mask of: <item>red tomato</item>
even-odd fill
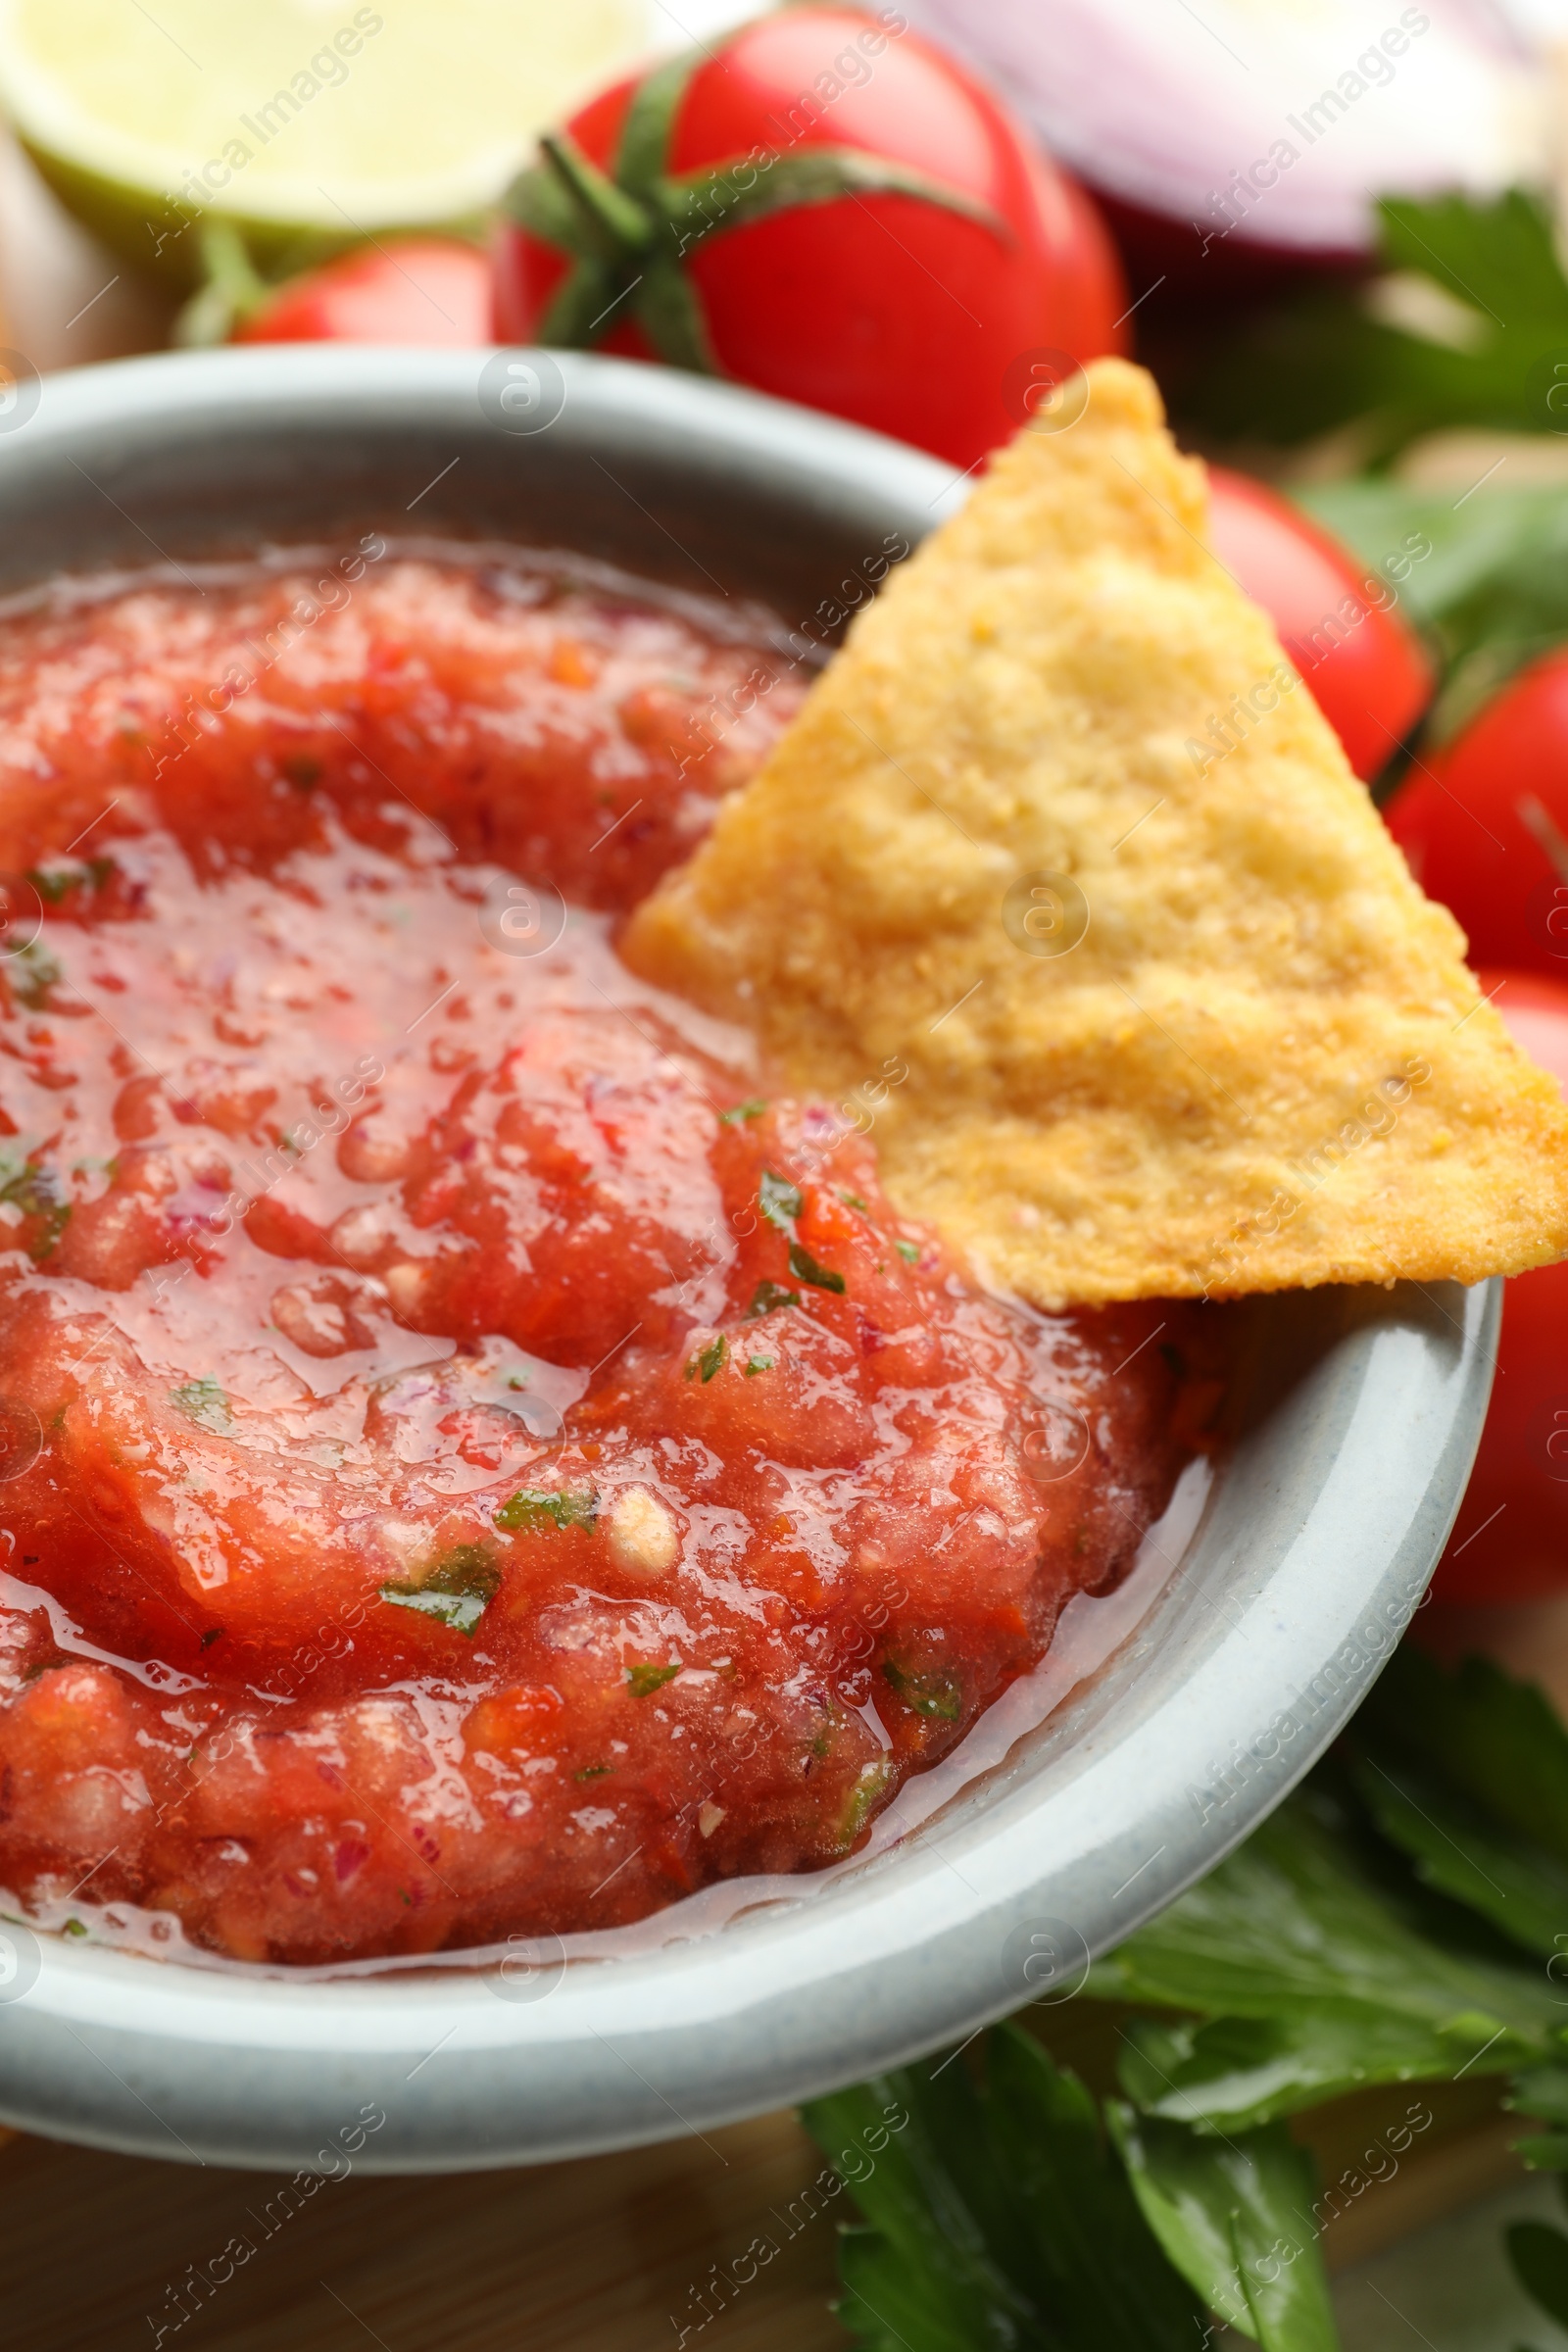
[[[641,85],[624,81],[589,104],[512,190],[496,252],[496,318],[501,339],[585,346],[706,368],[908,440],[967,468],[1023,424],[1042,388],[1073,363],[1122,347],[1126,292],[1109,239],[1090,199],[1041,153],[1015,119],[952,61],[906,30],[898,12],[798,7],[748,25],[687,69],[664,68]]]
[[[1395,608],[1393,583],[1369,575],[1348,551],[1278,494],[1250,478],[1213,466],[1210,469],[1210,540],[1222,564],[1274,621],[1287,654],[1301,673],[1357,775],[1368,782],[1379,773],[1428,705],[1433,690],[1434,668],[1418,637]]]
[[[361,248],[285,282],[232,330],[232,342],[337,340],[393,345],[476,346],[491,340],[490,270],[486,256],[472,245],[449,239],[419,238]]]
[[[1389,824],[1427,893],[1449,906],[1468,935],[1472,961],[1542,971],[1568,982],[1568,648],[1548,654],[1520,672],[1448,746],[1414,773],[1389,807]]]
[[[1437,1600],[1475,1603],[1539,1599],[1568,1590],[1568,1259],[1507,1281],[1494,1388],[1472,1480],[1433,1587]],[[1481,973],[1484,992],[1502,984],[1494,1001],[1515,1040],[1568,1091],[1568,984],[1526,974]]]

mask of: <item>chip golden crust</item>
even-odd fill
[[[1088,407],[1067,430],[1027,430],[998,457],[966,506],[891,577],[754,782],[724,808],[709,842],[639,910],[625,952],[651,976],[753,1026],[793,1085],[842,1100],[875,1133],[889,1189],[906,1212],[935,1220],[996,1279],[1046,1304],[1515,1272],[1568,1252],[1568,1118],[1557,1088],[1515,1048],[1464,965],[1458,926],[1422,895],[1266,620],[1206,551],[1203,468],[1174,451],[1150,378],[1108,360],[1090,368]]]

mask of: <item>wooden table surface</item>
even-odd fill
[[[127,2159],[21,2136],[0,2152],[0,2305],[6,2352],[98,2352],[162,2345],[188,2352],[350,2352],[375,2343],[392,2352],[662,2352],[689,2327],[688,2344],[729,2352],[828,2352],[846,2341],[828,2307],[834,2268],[833,2213],[796,2203],[822,2159],[790,2117],[771,2117],[655,2148],[547,2167],[441,2178],[337,2179],[297,2211],[275,2203],[281,2182],[270,2176]],[[763,2229],[781,2250],[710,2324],[712,2265],[733,2262]],[[236,2238],[256,2249],[204,2302],[180,2282],[193,2263],[207,2268]]]

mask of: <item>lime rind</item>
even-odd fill
[[[156,19],[118,0],[0,0],[0,103],[43,176],[70,210],[120,256],[187,287],[200,283],[199,220],[230,222],[263,272],[272,277],[364,240],[401,231],[475,233],[544,125],[641,57],[648,43],[650,0],[577,0],[564,12],[547,0],[391,0],[380,9],[335,0],[162,0]]]
[[[201,254],[195,231],[183,234],[181,219],[148,191],[125,186],[71,164],[24,135],[20,141],[41,175],[68,210],[116,255],[191,291],[202,282]],[[191,218],[220,220],[233,225],[259,270],[270,279],[283,278],[363,241],[354,231],[333,232],[214,208]],[[483,215],[473,215],[466,221],[409,221],[407,227],[460,234],[475,230]],[[404,223],[382,223],[374,234],[395,233]]]

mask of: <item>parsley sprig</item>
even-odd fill
[[[1509,488],[1506,466],[1475,496],[1457,499],[1452,491],[1423,491],[1380,474],[1298,491],[1299,503],[1376,571],[1395,551],[1424,545],[1430,552],[1406,570],[1399,591],[1406,614],[1425,635],[1440,660],[1443,684],[1427,724],[1428,740],[1446,741],[1522,665],[1568,637],[1568,485]]]
[[[1208,346],[1190,379],[1175,388],[1185,416],[1220,434],[1290,444],[1353,422],[1370,462],[1383,463],[1423,432],[1466,426],[1542,433],[1568,425],[1568,289],[1546,205],[1531,191],[1516,188],[1487,202],[1449,193],[1428,200],[1389,197],[1380,204],[1380,258],[1386,275],[1367,284],[1320,280],[1250,316],[1242,336]]]
[[[1035,2034],[1016,2027],[807,2107],[804,2118],[832,2159],[891,2108],[909,2118],[870,2171],[841,2167],[864,2219],[842,2238],[840,2315],[863,2352],[1164,2352],[1206,2343],[1221,2321],[1268,2352],[1338,2352],[1320,2239],[1333,2204],[1287,2120],[1372,2083],[1495,2078],[1505,2107],[1540,2126],[1517,2143],[1527,2166],[1560,2173],[1568,2201],[1568,2011],[1557,1976],[1568,1915],[1568,1734],[1542,1693],[1479,1659],[1448,1675],[1409,1646],[1396,1655],[1336,1753],[1216,1870],[1090,1971],[1087,1997],[1118,2002],[1116,2088],[1100,2101],[1044,2048],[1064,2012],[1037,2009]],[[1516,2277],[1543,2310],[1568,2327],[1568,2234],[1532,2220],[1505,2232]]]
[[[1305,2158],[1279,2130],[1223,2141],[1111,2110],[1109,2128],[1082,2083],[1014,2025],[991,2034],[981,2065],[972,2070],[956,2054],[907,2068],[806,2107],[804,2120],[831,2159],[864,2141],[887,2112],[908,2117],[870,2170],[847,2174],[865,2220],[841,2239],[842,2321],[865,2352],[1196,2352],[1207,2339],[1203,2313],[1210,2308],[1273,2352],[1311,2352],[1334,2341],[1320,2258],[1299,2216],[1309,2183]],[[1299,2249],[1288,2265],[1274,2251],[1283,2241]]]

